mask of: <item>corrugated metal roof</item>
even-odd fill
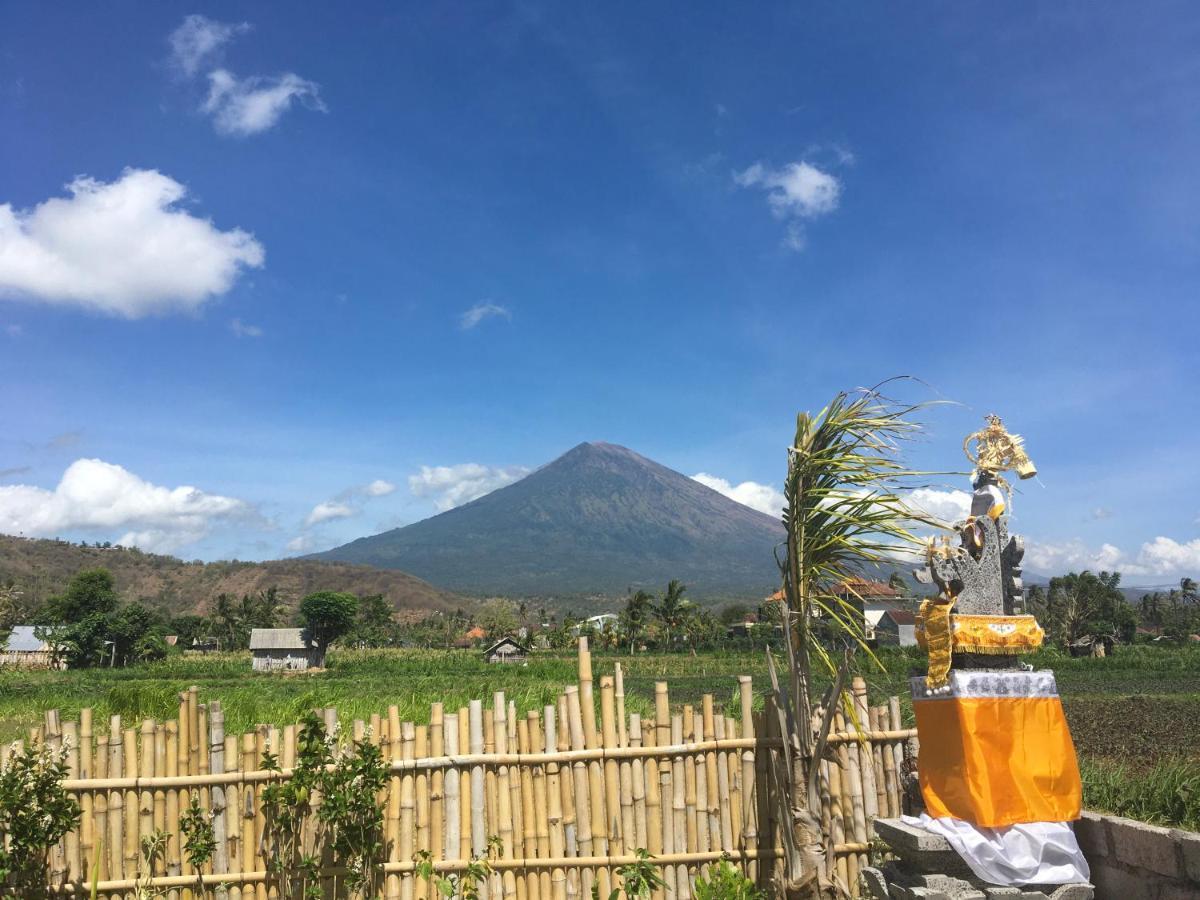
[[[35,629],[39,626],[27,625],[19,625],[13,627],[11,632],[3,649],[12,652],[37,652],[51,649],[44,642],[35,636]]]
[[[256,628],[251,631],[250,650],[305,650],[310,648],[310,643],[306,629],[298,628],[280,628],[268,629]]]

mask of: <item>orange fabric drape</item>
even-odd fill
[[[929,816],[954,817],[981,827],[1002,827],[1018,823],[1071,821],[1079,818],[1081,810],[1081,784],[1074,747],[1059,698],[1055,697],[952,697],[913,701],[920,742],[919,780]]]

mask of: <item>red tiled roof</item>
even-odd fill
[[[884,583],[860,579],[851,579],[839,583],[834,590],[837,595],[856,595],[863,598],[890,598],[900,596],[900,592]]]
[[[898,625],[915,625],[915,616],[913,612],[908,610],[894,609],[884,611],[883,616],[889,618]]]

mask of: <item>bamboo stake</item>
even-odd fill
[[[459,857],[461,844],[460,831],[460,772],[458,766],[451,766],[445,770],[443,778],[445,834],[443,843],[444,853],[439,855],[440,859]],[[457,713],[444,714],[442,725],[443,744],[445,753],[453,758],[459,750],[459,726]]]
[[[266,827],[265,812],[262,802],[262,792],[265,786],[264,782],[259,782],[252,791],[254,802],[254,830],[253,834],[254,852],[254,871],[267,871],[264,843],[264,836]],[[261,769],[261,761],[268,749],[275,751],[276,741],[268,741],[269,727],[261,724],[255,729],[254,740],[255,757],[253,764],[255,768]],[[256,884],[256,895],[259,900],[267,900],[267,886],[264,880]]]
[[[647,800],[645,768],[643,759],[635,757],[629,761],[631,784],[630,794],[633,808],[633,825],[632,830],[633,842],[637,848],[649,848],[646,804]],[[629,746],[633,748],[642,748],[642,728],[640,715],[635,713],[630,715],[629,732]]]
[[[836,746],[837,768],[839,776],[840,821],[842,828],[842,839],[832,841],[835,845],[851,838],[854,832],[853,789],[848,746],[844,743]],[[844,882],[853,896],[857,884],[858,864],[857,858],[853,856],[842,856],[838,861],[839,874],[844,862],[846,873]],[[840,709],[835,715],[835,729],[839,732],[845,732],[845,722]],[[836,808],[833,812],[835,821],[839,819]]]
[[[417,769],[415,777],[415,797],[417,830],[416,851],[430,851],[431,847],[430,836],[431,822],[429,774],[425,769]],[[421,725],[415,727],[414,755],[419,759],[429,756],[429,726]],[[428,885],[426,880],[417,878],[415,882],[415,897],[419,900],[428,900]]]
[[[471,856],[484,856],[487,851],[487,836],[485,826],[485,814],[486,804],[484,767],[481,763],[472,766],[470,779],[471,793]],[[482,703],[478,700],[471,700],[469,708],[470,751],[474,754],[482,753],[484,748],[483,719]]]
[[[514,851],[514,815],[510,779],[510,771],[508,766],[499,766],[496,770],[496,811],[497,819],[491,821],[498,823],[501,842],[501,858],[507,860],[516,858]],[[503,692],[495,692],[493,699],[493,709],[495,750],[497,754],[504,754],[508,752],[507,708]],[[503,893],[497,896],[511,897],[517,894],[517,884],[514,874],[506,869],[501,880]]]
[[[65,752],[65,761],[68,772],[72,777],[79,778],[80,770],[79,729],[77,723],[72,721],[62,722],[62,741]],[[63,845],[67,878],[72,881],[78,880],[83,870],[80,858],[80,831],[73,829],[64,836]]]
[[[647,849],[652,857],[661,858],[663,851],[663,799],[661,795],[661,784],[657,761],[654,757],[649,756],[642,759],[645,785],[646,829]],[[636,723],[641,732],[641,742],[646,749],[656,746],[656,729],[653,721]],[[663,900],[667,894],[665,884],[654,891],[654,900]]]
[[[560,765],[560,784],[564,829],[565,852],[567,856],[578,856],[578,843],[574,794],[573,768],[570,764]],[[569,747],[570,720],[567,696],[565,690],[556,699],[557,718],[556,741],[555,748],[557,755],[567,751]],[[579,896],[579,870],[573,867],[566,870],[568,897],[575,898]],[[562,760],[556,755],[555,762],[561,764]]]
[[[896,775],[896,795],[897,815],[903,814],[904,810],[903,798],[904,746],[902,742],[897,741],[890,745],[894,756]],[[898,696],[889,697],[888,708],[889,720],[891,730],[898,731],[902,728],[902,722],[900,705]]]
[[[871,758],[872,778],[876,794],[875,807],[877,816],[886,816],[888,812],[887,789],[883,766],[882,743],[874,740],[871,744]],[[868,707],[869,728],[873,731],[878,730],[878,709],[874,707]]]
[[[400,844],[402,838],[401,834],[402,780],[398,773],[393,772],[389,782],[385,823],[386,840],[389,850],[389,858],[393,863],[403,860]],[[403,758],[399,707],[392,705],[388,707],[387,720],[387,738],[385,751],[392,761]],[[385,895],[388,900],[399,900],[402,895],[401,880],[399,874],[389,873],[385,878]]]
[[[229,871],[226,820],[226,795],[224,785],[213,785],[212,792],[213,834],[216,845],[213,856],[213,872],[222,873]],[[209,762],[211,774],[223,774],[225,770],[224,725],[224,714],[219,701],[211,701],[209,705],[209,741],[210,745]]]
[[[80,877],[86,878],[89,874],[93,863],[95,843],[95,798],[92,792],[84,792],[79,799],[81,811],[80,827],[78,836],[79,870]],[[93,712],[91,708],[82,708],[80,712],[78,733],[77,766],[78,777],[88,781],[94,776],[93,767]]]
[[[615,759],[606,759],[603,766],[606,818],[606,831],[609,838],[608,846],[611,851],[626,854],[636,849],[628,846],[627,834],[623,829],[619,766]],[[601,692],[601,718],[603,747],[608,748],[618,748],[618,737],[616,725],[615,681],[613,677],[603,675],[600,680]]]
[[[56,757],[62,748],[62,736],[60,711],[56,709],[49,709],[44,712],[44,721],[43,736],[41,741]],[[51,883],[62,883],[68,876],[68,868],[65,839],[60,839],[50,849],[49,855]]]
[[[551,761],[546,764],[546,784],[548,815],[549,845],[549,854],[551,858],[562,858],[565,852],[565,841],[564,818],[562,803],[562,789],[560,783],[560,768],[557,762]],[[546,705],[543,712],[544,724],[544,747],[547,754],[554,753],[557,749],[556,708],[552,705]],[[567,880],[566,871],[561,865],[552,869],[550,875],[553,900],[567,900]]]
[[[852,681],[852,692],[856,717],[858,721],[858,729],[864,733],[858,747],[859,759],[859,767],[861,772],[865,817],[870,822],[878,816],[879,812],[874,774],[874,762],[873,743],[866,733],[873,729],[870,719],[866,681],[857,675]]]
[[[472,854],[472,828],[471,824],[473,804],[472,791],[472,778],[469,773],[466,778],[460,779],[460,845],[457,856],[462,859],[469,859]],[[458,715],[459,741],[459,749],[469,752],[471,748],[470,733],[470,716],[468,707],[460,707]]]
[[[688,852],[696,848],[687,844],[688,831],[687,827],[686,782],[683,756],[676,754],[670,761],[672,777],[672,795],[673,841],[676,851]],[[681,864],[675,869],[676,895],[681,900],[690,900],[691,895],[689,873],[686,864]],[[683,743],[683,717],[681,712],[671,716],[671,743],[677,746]]]
[[[429,777],[429,804],[430,840],[429,847],[433,860],[444,859],[445,835],[445,770],[439,767],[432,770]],[[429,733],[430,737],[430,752],[432,756],[439,757],[446,753],[444,707],[441,702],[436,702],[431,705]]]
[[[111,790],[108,797],[109,817],[109,878],[118,879],[124,878],[126,873],[124,865],[126,841],[125,834],[126,813],[125,808],[126,793],[120,790]],[[110,778],[120,778],[123,774],[124,753],[123,749],[124,735],[120,715],[110,716],[110,725],[108,749],[108,773]]]
[[[99,790],[93,795],[94,835],[93,853],[94,864],[88,871],[88,878],[106,879],[110,877],[109,829],[108,814],[109,791]],[[108,735],[101,733],[96,736],[96,744],[91,776],[103,782],[108,775]]]
[[[744,849],[756,846],[758,835],[757,811],[755,803],[755,750],[748,747],[741,752],[742,832],[741,848]],[[740,713],[741,717],[741,738],[754,740],[753,686],[751,676],[739,676]],[[758,882],[757,863],[752,862],[747,865],[747,874],[753,881]]]
[[[732,815],[732,793],[730,781],[730,771],[725,753],[717,752],[716,780],[718,791],[718,799],[720,826],[720,849],[731,853],[735,849],[734,840],[734,825]],[[725,738],[725,719],[723,715],[713,715],[714,736],[719,740]]]
[[[698,790],[696,757],[689,754],[683,758],[684,776],[684,795],[686,810],[686,850],[690,852],[699,850],[699,827],[700,817],[698,803]],[[682,742],[695,742],[696,717],[693,706],[685,703],[682,714]],[[700,768],[704,768],[702,762]]]
[[[694,758],[696,805],[697,827],[696,846],[697,851],[706,851],[711,848],[710,833],[710,805],[706,754]],[[703,710],[703,706],[699,714],[693,713],[693,741],[702,742],[706,739]]]
[[[166,875],[183,875],[181,842],[178,825],[181,807],[181,794],[186,797],[187,793],[186,789],[172,789],[165,792],[165,826],[170,833],[167,849]],[[178,722],[172,720],[165,723],[163,729],[165,733],[162,761],[164,768],[163,774],[169,776],[178,775]],[[185,894],[173,889],[168,895],[169,900],[192,900],[190,888]]]
[[[154,749],[154,735],[156,728],[154,721],[146,718],[141,725],[140,769],[141,775],[146,778],[153,776],[155,756]],[[139,819],[138,837],[140,843],[151,837],[154,829],[154,796],[150,788],[140,792],[138,801]],[[157,875],[147,866],[138,866],[150,875]]]
[[[592,799],[586,762],[578,761],[572,766],[576,825],[576,839],[579,855],[592,857],[595,845],[592,826],[593,818],[591,811]],[[585,736],[579,689],[574,686],[568,686],[565,691],[567,699],[571,745],[576,751],[585,747]],[[593,883],[597,881],[597,873],[590,869],[582,869],[580,873],[580,889],[583,896],[590,896]],[[585,639],[581,639],[581,646],[586,646]],[[601,895],[606,896],[601,889]]]
[[[226,809],[225,816],[228,846],[228,870],[232,873],[241,873],[243,856],[241,846],[242,824],[242,793],[238,784],[230,784],[226,790]],[[241,757],[239,747],[239,739],[234,735],[226,735],[224,753],[226,768],[233,773],[241,773]],[[230,886],[229,891],[231,900],[241,900],[241,888],[239,883]]]
[[[399,857],[401,861],[411,860],[414,856],[415,812],[415,777],[410,771],[401,776],[400,798]],[[414,754],[415,730],[412,722],[404,722],[401,726],[401,738],[400,747],[402,759],[412,759]],[[401,900],[412,900],[414,891],[413,877],[406,872],[401,878]]]
[[[657,777],[661,841],[661,853],[668,854],[675,852],[674,795],[672,784],[672,764],[670,758],[658,758],[649,767]],[[655,685],[655,745],[664,748],[671,743],[670,736],[671,724],[669,706],[668,684],[664,681],[657,681]],[[676,871],[671,868],[664,868],[665,893],[669,897],[676,897]]]
[[[534,849],[537,857],[544,858],[550,856],[549,835],[550,828],[545,765],[525,767],[530,777],[530,790],[524,793],[529,805],[526,810],[526,832],[528,837],[529,821],[533,819]],[[527,713],[525,732],[520,735],[523,752],[533,753],[544,744],[539,712],[530,709]],[[537,900],[551,900],[551,873],[544,869],[529,880],[531,886],[536,883],[536,894],[531,890],[531,896]],[[531,855],[527,836],[526,859]]]
[[[256,864],[255,829],[254,821],[255,813],[255,794],[253,785],[247,785],[241,792],[241,821],[240,825],[242,860],[241,872],[249,873],[258,871]],[[241,735],[241,748],[242,772],[249,772],[255,768],[254,754],[256,745],[255,735],[251,731]],[[247,888],[244,894],[246,900],[255,895],[254,888]]]
[[[619,782],[622,844],[621,852],[626,853],[631,852],[639,846],[636,842],[636,817],[634,807],[634,779],[632,762],[628,759],[622,759],[619,764],[618,771]],[[624,749],[629,747],[629,735],[626,725],[623,677],[621,665],[617,662],[614,689],[618,747]]]
[[[890,745],[885,744],[882,748],[882,757],[887,797],[887,815],[893,818],[900,815],[900,803],[899,774],[893,749]],[[887,721],[889,714],[886,707],[882,706],[878,709],[878,716],[881,722]]]

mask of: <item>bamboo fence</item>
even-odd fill
[[[598,705],[586,639],[580,639],[578,684],[565,687],[554,704],[521,715],[502,693],[453,711],[433,703],[428,725],[400,721],[396,707],[341,728],[336,709],[320,710],[329,732],[378,745],[391,770],[382,804],[388,852],[380,895],[387,900],[433,900],[437,892],[415,873],[417,852],[427,850],[440,873],[461,871],[499,838],[484,896],[539,900],[587,900],[595,884],[603,898],[620,883],[615,872],[647,849],[666,882],[655,897],[689,900],[697,875],[713,862],[728,856],[765,888],[784,864],[789,799],[779,793],[787,752],[772,694],[756,712],[751,678],[740,676],[736,718],[705,694],[700,705],[671,706],[667,682],[656,683],[653,719],[626,713],[622,668],[599,679]],[[135,727],[114,715],[104,728],[85,708],[75,723],[50,710],[29,739],[65,751],[69,775],[63,786],[81,804],[81,823],[49,853],[49,895],[91,896],[137,900],[147,887],[170,900],[285,900],[264,858],[262,790],[274,780],[288,777],[296,758],[298,726],[261,725],[243,735],[226,734],[220,702],[201,703],[194,686],[180,695],[177,719],[144,721]],[[901,727],[899,702],[869,707],[864,682],[854,680],[854,724],[838,718],[821,771],[822,816],[832,872],[852,887],[867,859],[870,820],[904,812],[902,773],[915,764],[915,731]],[[217,848],[204,872],[194,872],[183,851],[177,823],[195,795],[212,817]],[[151,872],[141,857],[140,840],[160,830],[168,834],[165,854]],[[327,896],[343,896],[329,855]],[[277,755],[282,773],[262,769],[266,751]],[[20,740],[0,749],[1,763],[24,746]]]

